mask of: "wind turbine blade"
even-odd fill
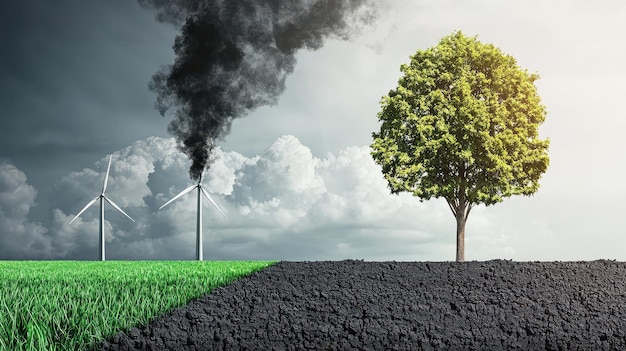
[[[70,224],[74,222],[83,212],[97,201],[100,197],[100,195],[92,200],[76,215],[69,223]]]
[[[108,203],[113,207],[124,215],[129,219],[134,222],[134,220],[127,214],[116,204],[111,200],[104,196],[104,198],[106,201]]]
[[[168,201],[160,207],[158,208],[161,209],[170,203],[174,201],[180,197],[188,193],[198,186],[199,185],[193,185],[189,187],[182,191],[177,195]]]
[[[206,190],[202,187],[200,187],[200,188],[202,192],[207,198],[217,209],[225,218],[226,216],[224,213],[214,201],[210,196]]]
[[[104,194],[107,186],[109,173],[113,155],[111,155],[109,161],[106,173],[103,184],[102,194]]]

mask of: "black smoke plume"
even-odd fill
[[[156,108],[163,117],[168,112],[175,117],[167,129],[178,139],[180,149],[193,160],[189,172],[192,179],[198,180],[204,169],[210,165],[212,151],[216,145],[229,132],[233,119],[246,115],[249,111],[264,105],[274,105],[285,88],[285,79],[294,69],[296,52],[301,49],[319,49],[327,38],[349,39],[351,34],[373,20],[376,13],[372,0],[137,0],[142,7],[155,10],[157,20],[181,27],[181,33],[177,36],[173,47],[176,57],[174,64],[161,68],[152,78],[148,88],[157,94]]]

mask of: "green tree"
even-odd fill
[[[471,209],[478,204],[493,205],[512,195],[531,195],[538,190],[540,177],[547,170],[549,139],[538,139],[538,127],[545,120],[546,112],[533,83],[540,77],[520,68],[513,57],[505,54],[493,45],[480,43],[476,37],[466,37],[459,31],[441,39],[437,46],[422,51],[418,50],[412,57],[409,65],[403,64],[400,70],[405,74],[399,79],[398,87],[382,98],[378,118],[382,123],[379,133],[372,133],[371,156],[381,167],[392,193],[409,192],[423,200],[444,197],[457,221],[457,239],[456,262],[464,262],[464,247],[465,225]]]

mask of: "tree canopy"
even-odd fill
[[[457,247],[457,261],[465,259],[459,256],[459,228],[464,232],[465,221],[472,207],[479,204],[492,205],[512,195],[530,195],[538,191],[540,178],[549,165],[548,149],[550,140],[538,138],[538,128],[546,119],[546,108],[542,105],[534,83],[540,76],[520,68],[514,58],[490,44],[483,44],[475,37],[466,37],[459,31],[441,39],[437,46],[424,50],[418,50],[411,58],[410,64],[402,64],[401,71],[404,75],[399,79],[397,88],[382,98],[378,119],[382,122],[380,132],[372,134],[374,140],[371,146],[371,155],[380,166],[392,193],[409,192],[423,200],[444,197],[457,220]]]

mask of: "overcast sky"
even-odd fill
[[[297,65],[277,105],[259,109],[234,123],[203,183],[228,217],[224,218],[206,203],[204,214],[204,259],[364,260],[443,261],[455,259],[455,220],[443,198],[422,203],[407,194],[391,196],[379,168],[368,155],[372,132],[380,128],[376,118],[381,97],[396,86],[401,67],[415,51],[436,45],[440,38],[458,29],[515,57],[521,67],[542,76],[536,84],[548,114],[539,136],[551,138],[549,169],[540,182],[541,187],[534,197],[515,197],[488,208],[480,206],[471,211],[466,230],[466,260],[509,259],[527,261],[614,259],[626,261],[626,237],[623,226],[626,164],[622,137],[626,129],[625,95],[626,3],[619,0],[581,1],[398,1],[393,0],[374,26],[348,42],[329,40],[321,50],[299,52]],[[189,160],[177,151],[175,142],[167,132],[168,118],[161,117],[153,107],[155,95],[146,89],[151,76],[162,65],[173,63],[172,43],[178,31],[173,26],[157,23],[153,14],[132,1],[28,0],[0,2],[0,107],[0,259],[98,259],[98,205],[94,205],[70,226],[69,222],[84,205],[100,192],[109,154],[115,155],[106,194],[137,221],[131,222],[110,207],[105,208],[106,259],[195,259],[195,196],[192,192],[159,212],[157,207],[192,183],[188,176]]]

